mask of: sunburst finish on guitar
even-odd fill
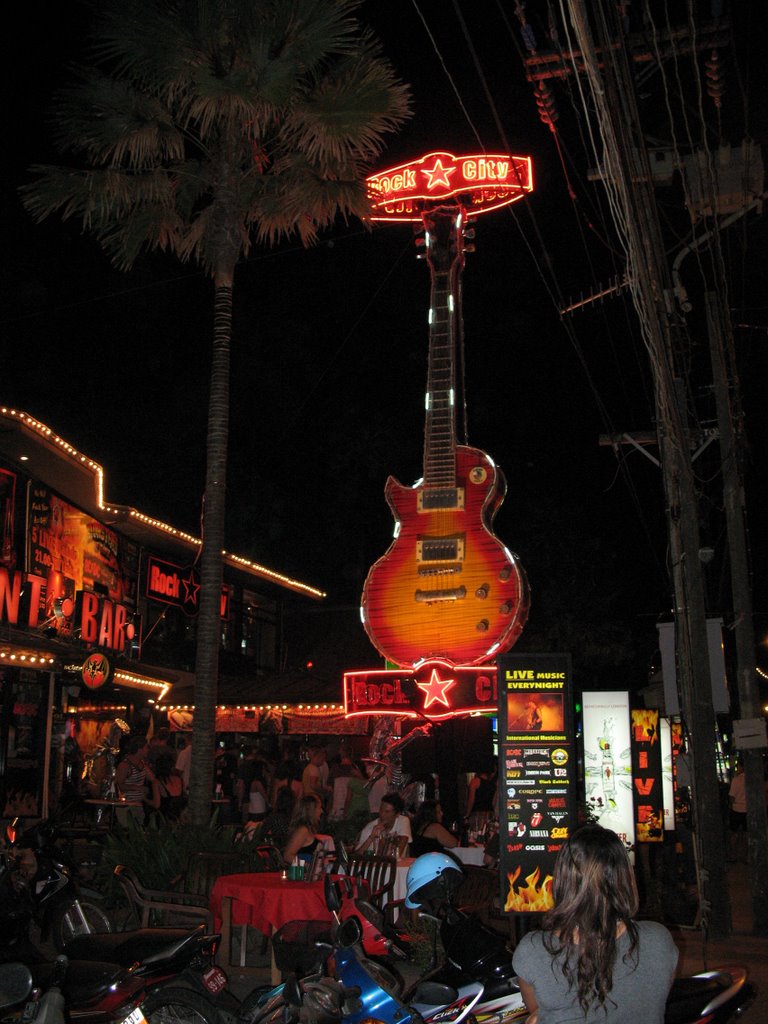
[[[428,657],[442,657],[458,664],[480,664],[512,646],[523,629],[529,602],[527,580],[518,559],[490,532],[493,517],[504,496],[504,477],[486,453],[472,447],[456,446],[456,487],[445,489],[406,487],[390,476],[384,491],[399,527],[391,548],[370,570],[364,588],[365,625],[372,642],[390,660],[405,667]]]
[[[485,452],[456,442],[455,407],[455,358],[460,270],[463,265],[463,210],[452,204],[423,214],[431,279],[430,335],[423,480],[409,489],[390,476],[384,493],[396,519],[395,539],[386,554],[373,565],[364,584],[362,618],[371,641],[388,660],[405,667],[429,658],[440,657],[458,664],[482,664],[513,645],[525,624],[530,600],[526,576],[517,559],[492,533],[492,521],[505,493],[504,476]]]

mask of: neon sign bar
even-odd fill
[[[533,190],[532,158],[499,154],[483,154],[458,157],[446,152],[433,152],[419,159],[370,176],[367,180],[369,198],[373,207],[372,220],[420,222],[424,208],[453,197],[459,197],[469,214],[485,213],[513,203]]]
[[[412,669],[351,671],[344,674],[344,702],[345,718],[371,714],[382,714],[413,718],[425,718],[436,721],[474,713],[495,713],[498,705],[498,696],[495,666],[458,666],[444,660],[433,659],[422,663]]]

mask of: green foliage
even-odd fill
[[[361,812],[356,815],[337,821],[329,822],[326,831],[332,835],[337,846],[341,843],[348,844],[354,842],[365,825],[369,823],[371,815],[365,812]]]
[[[122,903],[122,891],[114,877],[114,869],[117,864],[122,864],[132,869],[145,887],[157,889],[169,889],[184,875],[190,855],[195,852],[231,852],[234,848],[235,828],[218,825],[216,813],[208,825],[202,827],[167,820],[157,812],[151,815],[148,825],[144,828],[131,816],[125,828],[112,832],[106,839],[100,864],[96,870],[94,880],[110,904]]]

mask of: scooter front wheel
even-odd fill
[[[149,1024],[222,1024],[222,1016],[214,1005],[202,995],[190,989],[170,987],[158,989],[146,998],[140,1007]]]
[[[57,950],[62,951],[67,943],[72,939],[78,936],[88,934],[110,933],[112,929],[112,924],[105,910],[97,904],[89,900],[78,899],[57,908],[54,913],[51,928],[52,938]]]

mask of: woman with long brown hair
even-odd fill
[[[527,1024],[564,1024],[569,1021],[584,1024],[632,1024],[641,1018],[644,1024],[663,1024],[665,1005],[679,955],[668,930],[658,922],[633,920],[639,906],[633,870],[623,845],[615,833],[594,824],[579,828],[560,850],[554,870],[553,887],[554,907],[543,917],[543,930],[526,934],[516,948],[513,961],[523,997],[531,1014]]]

